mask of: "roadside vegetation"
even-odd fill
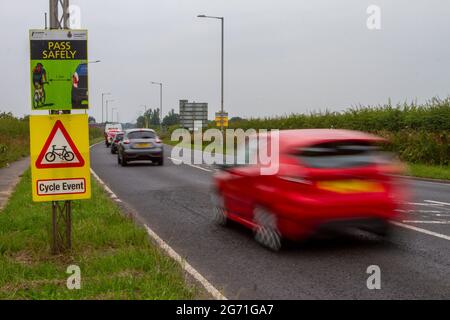
[[[29,143],[29,117],[19,118],[15,117],[10,113],[0,113],[0,168],[8,165],[6,164],[13,162],[29,155],[30,150]],[[99,142],[103,140],[103,130],[95,127],[90,127],[89,132],[90,142],[93,143]]]
[[[0,113],[0,168],[5,166],[9,163],[17,160],[29,154],[29,124],[28,117],[22,118],[16,118],[10,113]]]
[[[342,112],[333,112],[329,111],[307,114],[293,114],[276,117],[256,118],[246,119],[238,118],[230,119],[229,128],[236,129],[281,129],[328,128],[358,130],[372,133],[384,137],[390,142],[386,147],[390,151],[395,152],[401,159],[410,165],[409,175],[428,178],[450,179],[450,98],[444,99],[434,98],[422,105],[407,103],[394,106],[390,103],[378,106],[357,106]],[[164,136],[164,141],[173,145],[178,143],[170,141],[170,134],[176,128],[172,126],[168,128],[167,132]],[[209,127],[216,127],[212,123]]]
[[[67,254],[55,256],[51,255],[49,245],[51,221],[51,203],[33,203],[31,199],[31,188],[30,171],[26,171],[6,207],[0,214],[0,299],[190,299],[196,297],[196,289],[187,285],[181,267],[150,243],[148,236],[144,229],[138,226],[131,220],[122,215],[119,209],[108,197],[93,178],[92,182],[92,199],[73,203],[73,250]],[[81,271],[81,290],[68,290],[65,282],[69,276],[66,272],[68,265],[78,265]]]
[[[393,106],[389,103],[382,106],[370,106],[366,107],[360,106],[341,112],[331,112],[315,113],[307,115],[301,114],[294,114],[278,117],[259,118],[230,122],[230,128],[256,129],[267,128],[265,129],[329,128],[358,130],[373,133],[386,138],[390,141],[389,149],[396,152],[405,162],[447,167],[450,162],[450,99],[440,99],[434,98],[423,105],[407,104]]]

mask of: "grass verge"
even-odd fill
[[[450,180],[450,166],[435,166],[420,164],[409,164],[409,175],[411,176],[425,178],[437,179],[446,180]]]
[[[92,178],[92,199],[73,202],[73,250],[66,255],[51,256],[49,244],[51,221],[51,210],[50,203],[32,203],[31,198],[31,179],[29,169],[24,174],[9,202],[4,210],[0,212],[0,299],[194,299],[198,290],[187,285],[181,267],[150,243],[147,233],[132,221],[122,215],[118,207],[111,202],[101,187]],[[69,265],[78,265],[81,270],[81,290],[68,290],[66,284],[68,275],[66,271]]]

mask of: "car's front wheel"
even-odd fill
[[[278,228],[277,219],[275,215],[269,210],[265,208],[261,207],[256,207],[254,210],[254,216],[253,220],[255,224],[254,233],[254,237],[257,242],[261,245],[273,251],[277,251],[281,249],[282,243],[282,239],[281,234]]]

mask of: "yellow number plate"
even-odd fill
[[[150,143],[138,143],[134,145],[136,146],[134,147],[139,148],[149,148],[153,145]]]
[[[381,184],[375,182],[359,180],[337,180],[335,181],[321,181],[317,183],[317,187],[320,189],[338,193],[377,193],[385,191]]]

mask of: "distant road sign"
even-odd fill
[[[31,154],[32,176],[33,201],[52,201],[86,199],[90,198],[91,194],[90,183],[89,140],[87,115],[59,115],[37,116],[30,116],[30,144]]]
[[[32,110],[59,110],[88,109],[88,65],[87,34],[87,30],[64,30],[30,30],[30,74]]]
[[[215,114],[215,118],[216,126],[220,126],[219,127],[223,124],[224,127],[228,127],[228,113],[226,112],[222,113],[220,112],[216,112]]]

